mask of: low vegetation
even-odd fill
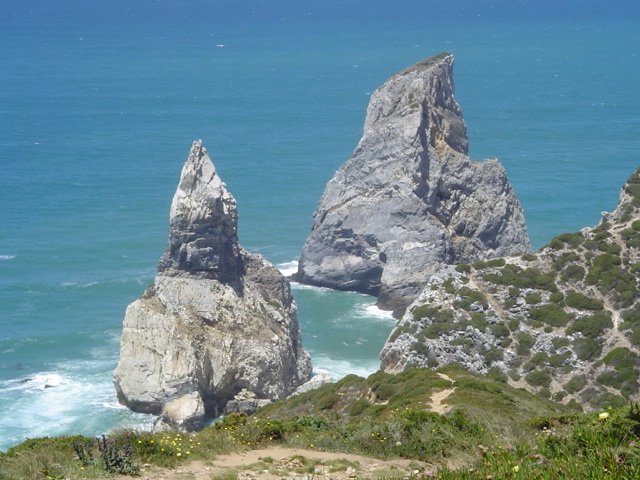
[[[503,379],[470,374],[461,368],[452,366],[435,372],[427,369],[412,369],[396,376],[378,371],[366,379],[351,375],[334,384],[265,407],[252,416],[232,414],[197,434],[130,432],[120,432],[94,439],[80,436],[30,439],[0,455],[0,479],[42,479],[105,478],[116,474],[139,475],[144,464],[172,469],[192,459],[210,460],[217,454],[280,445],[304,449],[360,454],[381,459],[405,458],[414,460],[419,476],[446,479],[507,478],[540,478],[633,478],[640,470],[640,411],[634,404],[590,414],[578,413],[505,384]],[[445,389],[451,390],[444,415],[430,410],[432,394]],[[609,366],[626,365],[625,352],[620,351],[606,357]],[[455,469],[444,468],[452,460],[462,467]],[[328,407],[325,399],[331,396],[339,398]],[[534,381],[546,384],[546,379],[541,376]]]

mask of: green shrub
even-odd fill
[[[460,265],[456,265],[455,270],[460,273],[467,274],[469,274],[471,271],[471,266],[467,264],[458,264]]]
[[[536,308],[529,309],[529,315],[532,319],[540,321],[554,327],[561,327],[566,325],[573,317],[562,309],[559,305],[552,303]]]
[[[544,248],[548,248],[556,250],[560,250],[564,248],[564,244],[561,240],[556,237],[548,244],[543,247]]]
[[[573,233],[568,233],[562,234],[557,237],[556,238],[566,244],[574,248],[575,248],[582,244],[584,240],[582,233],[578,232]]]
[[[629,359],[635,357],[629,349],[625,347],[618,347],[613,349],[608,353],[607,353],[603,359],[603,362],[607,365],[614,366],[614,367],[620,364],[626,364]]]
[[[487,299],[483,293],[477,290],[472,290],[471,288],[464,286],[459,289],[456,293],[460,298],[453,303],[456,308],[461,308],[465,310],[469,310],[472,304],[477,303],[485,309],[488,305]]]
[[[536,339],[527,332],[523,332],[518,335],[518,345],[516,350],[518,355],[526,355],[530,352],[530,348],[535,344]]]
[[[504,303],[504,308],[505,310],[509,310],[513,308],[517,303],[517,300],[514,298],[507,300]]]
[[[447,294],[452,294],[455,292],[455,288],[453,284],[453,280],[452,278],[448,278],[448,279],[444,281],[442,285],[444,289]]]
[[[525,381],[533,386],[547,388],[551,385],[551,377],[547,371],[541,370],[535,370],[525,376]]]
[[[333,408],[338,401],[339,401],[339,397],[336,392],[336,384],[325,384],[320,387],[309,393],[310,396],[313,400],[314,405],[321,410],[327,410]]]
[[[480,260],[473,263],[472,266],[476,271],[481,270],[487,268],[487,263],[481,260]]]
[[[502,361],[504,353],[502,349],[495,347],[493,347],[487,351],[484,355],[485,362],[488,364],[491,364],[498,361]]]
[[[474,346],[475,345],[474,341],[468,338],[458,337],[460,338],[457,338],[452,341],[452,345],[457,346],[465,347],[466,348],[470,348]]]
[[[587,379],[585,375],[577,375],[569,380],[564,386],[565,390],[570,394],[572,394],[582,390],[587,383]]]
[[[487,265],[491,267],[504,267],[506,263],[504,259],[502,258],[496,258],[498,259],[494,259],[487,261]]]
[[[558,349],[565,346],[569,346],[571,342],[568,338],[562,337],[556,337],[552,339],[552,344],[555,349]]]
[[[348,413],[353,416],[357,416],[361,414],[366,411],[370,404],[365,398],[360,398],[352,403],[348,409]]]
[[[525,296],[525,302],[530,305],[535,304],[541,303],[542,299],[541,300],[541,295],[538,293],[535,293]]]
[[[621,389],[627,383],[627,390],[632,394],[637,392],[637,375],[630,367],[625,369],[612,371],[611,370],[603,372],[596,377],[597,381],[602,384],[617,389]]]
[[[557,368],[565,364],[566,361],[571,357],[571,353],[569,352],[563,352],[565,353],[551,355],[548,360],[548,362],[552,367]]]
[[[604,309],[604,305],[602,301],[596,298],[591,298],[584,295],[578,292],[574,291],[570,291],[566,296],[565,300],[567,305],[570,307],[578,309],[585,310],[599,311]]]
[[[601,394],[596,396],[589,401],[590,406],[595,409],[602,410],[610,408],[620,408],[625,406],[628,402],[625,398],[619,395],[609,392],[605,392]]]
[[[454,316],[453,312],[448,309],[444,309],[440,306],[421,305],[415,308],[412,312],[414,320],[417,321],[424,318],[427,318],[435,322],[450,322],[453,320]]]
[[[554,303],[558,304],[561,306],[565,305],[564,304],[564,294],[561,292],[555,292],[551,294],[550,295],[549,300]]]
[[[375,394],[378,401],[385,401],[389,399],[389,398],[395,394],[396,388],[393,384],[382,384],[373,390]]]
[[[508,327],[511,332],[513,332],[517,331],[520,325],[520,320],[517,318],[513,318],[509,320]]]
[[[507,383],[508,379],[506,373],[499,368],[497,367],[493,367],[489,369],[488,374],[489,377],[499,382],[503,383]]]
[[[580,360],[593,360],[597,358],[601,354],[602,350],[602,345],[597,341],[592,338],[577,338],[574,342],[574,349],[576,354]]]
[[[585,268],[580,265],[574,264],[567,266],[562,275],[562,280],[566,282],[575,282],[582,281],[586,273]]]
[[[507,264],[502,270],[501,274],[492,274],[488,273],[483,275],[484,280],[500,285],[509,285],[521,288],[530,288],[546,290],[552,292],[558,291],[555,282],[555,273],[552,272],[542,273],[539,269],[531,267],[524,270],[516,265],[511,264]]]
[[[501,323],[497,323],[490,326],[490,330],[494,336],[499,337],[505,337],[509,336],[510,332],[510,331],[508,327]]]
[[[600,311],[602,312],[597,312],[592,315],[579,318],[574,321],[570,327],[566,329],[567,334],[572,334],[578,331],[587,337],[594,339],[598,338],[608,329],[612,328],[613,324],[611,320],[611,314],[607,311]]]
[[[470,314],[471,322],[471,326],[476,329],[480,331],[484,331],[488,325],[485,314],[481,312],[471,312]]]

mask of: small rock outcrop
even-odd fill
[[[255,399],[254,404],[286,397],[309,378],[311,371],[310,357],[302,347],[296,307],[288,282],[276,268],[260,256],[245,251],[238,243],[236,202],[218,175],[202,143],[198,140],[192,147],[171,206],[168,246],[159,263],[157,276],[142,298],[128,306],[124,320],[119,362],[114,374],[114,383],[120,402],[134,411],[159,415],[161,424],[190,430],[201,428],[204,415],[215,416],[222,413],[227,403],[241,394]]]
[[[622,190],[618,207],[613,213],[606,213],[598,226],[560,235],[535,254],[527,254],[443,267],[432,276],[427,286],[409,307],[385,344],[380,355],[382,369],[390,374],[421,366],[436,368],[449,364],[461,365],[472,372],[490,375],[512,385],[560,402],[582,405],[591,410],[640,401],[640,211],[640,168],[628,180]]]
[[[414,299],[439,265],[465,262],[531,251],[522,209],[507,178],[504,168],[497,160],[486,160],[480,163],[469,160],[466,126],[454,96],[452,55],[444,53],[423,61],[393,76],[373,93],[367,112],[363,136],[353,154],[328,183],[314,215],[312,230],[303,248],[295,280],[308,284],[378,295],[380,307],[401,311]]]

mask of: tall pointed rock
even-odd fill
[[[171,205],[168,246],[158,265],[158,272],[164,275],[173,276],[188,275],[192,277],[215,279],[224,282],[235,281],[242,272],[242,264],[237,235],[237,227],[238,217],[235,199],[226,189],[201,142],[194,142],[191,152],[182,170],[180,181]]]
[[[453,55],[444,53],[422,61],[395,75],[373,93],[367,112],[363,136],[353,154],[328,183],[315,212],[312,230],[303,248],[296,279],[303,283],[378,295],[381,307],[401,311],[415,298],[437,266],[531,251],[522,209],[498,160],[486,160],[480,163],[469,160],[466,128],[460,108],[454,97],[453,74]]]
[[[223,412],[230,401],[258,404],[285,397],[309,378],[311,370],[310,357],[302,347],[296,307],[288,282],[274,266],[258,255],[248,253],[238,244],[236,202],[218,175],[206,151],[200,141],[194,143],[184,168],[171,208],[168,246],[159,263],[157,276],[142,298],[128,306],[124,320],[119,362],[114,374],[114,383],[120,402],[135,411],[160,415],[166,422],[185,429],[196,429],[202,426],[203,415],[215,416]]]

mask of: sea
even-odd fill
[[[598,224],[602,211],[613,211],[622,185],[640,163],[640,1],[631,0],[0,0],[0,450],[5,450],[29,437],[72,434],[97,435],[119,428],[149,428],[153,418],[131,412],[117,403],[111,377],[117,361],[124,309],[153,281],[156,265],[166,245],[169,207],[192,142],[200,138],[238,204],[240,242],[250,251],[260,253],[286,273],[293,272],[325,184],[358,144],[370,94],[394,73],[442,51],[454,53],[456,96],[467,122],[472,159],[499,158],[524,208],[532,246],[539,249],[556,235]],[[378,354],[396,320],[376,307],[373,297],[293,284],[305,348],[310,352],[316,373],[369,375],[379,367]]]

